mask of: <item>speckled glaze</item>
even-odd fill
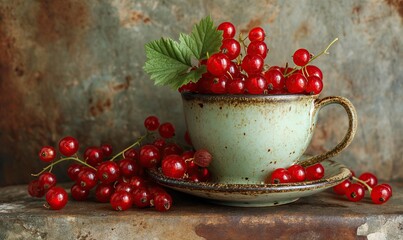
[[[338,184],[351,176],[351,171],[343,165],[329,159],[322,162],[325,169],[325,177],[319,180],[285,184],[230,184],[214,182],[207,182],[201,183],[191,182],[181,179],[175,179],[169,178],[163,175],[160,170],[153,169],[149,172],[152,179],[165,186],[176,190],[182,192],[207,199],[214,203],[224,205],[244,207],[256,207],[273,206],[285,204],[293,202],[302,197],[309,196],[325,190]]]
[[[262,95],[208,95],[189,93],[183,93],[182,97],[186,124],[193,144],[196,149],[208,149],[214,158],[209,168],[215,182],[237,184],[248,184],[263,183],[266,177],[276,168],[287,167],[297,162],[304,153],[310,143],[316,123],[318,110],[326,105],[335,103],[344,106],[349,117],[349,127],[345,138],[332,150],[306,160],[301,164],[306,165],[322,161],[337,154],[349,145],[354,136],[357,123],[355,109],[347,99],[340,97],[329,97],[321,99],[317,96],[301,95],[278,95],[274,96]]]

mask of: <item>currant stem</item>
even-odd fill
[[[62,158],[56,161],[55,161],[44,168],[43,169],[43,170],[38,173],[34,174],[31,174],[31,176],[35,176],[35,177],[40,175],[46,171],[50,170],[54,167],[53,166],[61,162],[69,160],[73,160],[78,162],[94,170],[96,170],[96,168],[88,164],[77,157],[64,157],[66,158]]]
[[[360,179],[353,176],[352,175],[352,179],[364,185],[369,191],[370,193],[372,190],[372,188],[364,181]]]
[[[329,50],[332,45],[337,41],[338,41],[338,38],[335,38],[326,48],[326,49],[321,52],[317,55],[311,58],[306,65],[298,68],[294,68],[293,70],[288,73],[284,75],[284,77],[288,77],[289,76],[295,72],[303,68],[320,56],[324,54],[329,54],[328,50]]]
[[[146,134],[138,138],[138,140],[131,145],[126,148],[117,154],[113,156],[110,160],[110,161],[114,161],[115,159],[121,155],[125,156],[124,155],[124,153],[135,146],[140,144],[144,139],[145,138],[152,134],[149,132],[146,133]]]

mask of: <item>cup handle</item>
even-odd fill
[[[347,99],[343,97],[335,96],[330,96],[322,99],[318,99],[314,102],[315,106],[313,116],[315,116],[320,109],[325,106],[332,104],[338,104],[342,106],[345,110],[348,116],[349,120],[349,124],[347,132],[343,140],[332,149],[324,153],[301,160],[301,161],[297,163],[305,167],[311,165],[315,164],[327,159],[336,155],[349,146],[353,139],[357,129],[357,114],[355,109],[351,102]]]

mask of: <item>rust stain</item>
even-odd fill
[[[352,14],[357,14],[357,16],[360,12],[362,8],[360,5],[357,5],[353,7],[352,10]]]
[[[396,10],[399,14],[403,21],[403,1],[401,0],[385,0],[386,3],[390,6],[396,9]]]
[[[131,80],[132,80],[132,77],[129,75],[125,77],[125,82],[123,83],[112,86],[112,88],[114,91],[118,91],[127,90],[129,88]]]
[[[77,30],[83,29],[89,24],[89,12],[85,3],[85,1],[76,1],[54,0],[44,0],[39,2],[39,8],[36,19],[37,25],[37,39],[39,43],[46,44],[54,42],[63,39],[69,39],[73,41],[80,38],[80,34],[77,34]]]
[[[240,29],[240,31],[242,34],[246,34],[247,37],[247,35],[252,28],[261,26],[262,25],[262,21],[261,18],[257,18],[255,19],[251,19],[245,27],[245,28]]]
[[[98,99],[95,103],[95,104],[92,104],[89,109],[91,115],[95,117],[104,112],[112,107],[112,100],[109,98],[105,98],[107,99]],[[92,103],[93,103],[93,99],[91,97],[89,100],[90,105]]]
[[[150,18],[146,16],[145,16],[140,12],[136,11],[132,11],[131,13],[130,20],[134,23],[140,22],[141,21],[146,24],[150,22]]]
[[[305,37],[311,35],[311,32],[307,22],[302,22],[300,26],[298,28],[294,34],[294,38],[296,41],[300,40],[300,39]]]

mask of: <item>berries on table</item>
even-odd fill
[[[46,194],[46,201],[50,209],[57,210],[61,209],[67,204],[68,198],[67,192],[61,187],[55,186],[51,188],[50,188]]]
[[[357,202],[364,198],[365,194],[365,188],[360,184],[356,183],[352,183],[347,189],[345,194],[348,200],[352,201],[353,202]]]
[[[306,179],[309,180],[317,180],[323,178],[325,173],[324,167],[319,163],[312,165],[307,167],[306,170]]]

